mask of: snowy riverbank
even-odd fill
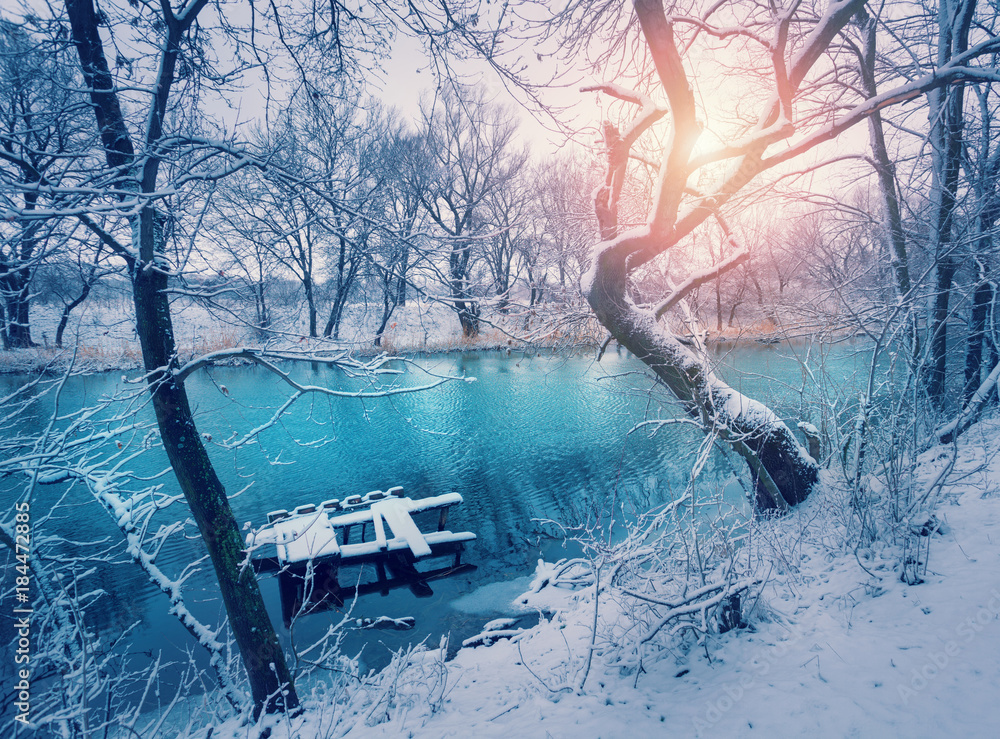
[[[438,649],[421,650],[399,658],[383,673],[334,697],[315,690],[302,717],[272,721],[273,737],[398,737],[571,737],[698,736],[702,737],[995,736],[1000,710],[994,696],[1000,680],[1000,456],[1000,422],[992,420],[973,428],[959,442],[958,457],[935,514],[943,526],[933,537],[918,537],[930,548],[919,555],[926,566],[923,584],[909,586],[900,580],[900,547],[884,540],[857,548],[857,521],[849,515],[848,491],[828,472],[814,495],[787,518],[758,524],[752,532],[770,567],[744,629],[709,636],[702,647],[652,652],[639,671],[607,663],[612,649],[601,638],[622,617],[612,602],[601,605],[595,663],[582,690],[577,687],[590,639],[593,616],[592,588],[561,592],[562,603],[535,627],[510,640],[462,650],[449,662]],[[929,486],[950,452],[940,446],[924,454],[912,485]],[[235,721],[217,728],[214,737],[254,735]]]
[[[512,308],[507,314],[493,315],[483,321],[480,335],[472,339],[464,337],[454,311],[442,303],[412,300],[395,311],[384,332],[380,347],[372,345],[381,317],[381,306],[362,304],[347,305],[339,339],[309,338],[307,320],[301,311],[282,313],[266,333],[259,332],[236,310],[205,306],[182,298],[173,302],[175,338],[183,359],[213,351],[241,346],[267,346],[272,349],[322,353],[347,349],[359,356],[496,349],[531,345],[535,347],[561,347],[571,345],[596,345],[604,334],[583,305],[556,309],[549,305],[539,309]],[[125,297],[88,303],[73,314],[64,334],[62,349],[56,349],[54,342],[60,313],[54,305],[32,304],[32,336],[38,347],[0,352],[0,373],[34,373],[44,370],[59,371],[75,356],[76,366],[93,372],[140,368],[141,359],[130,300]]]
[[[302,310],[281,312],[267,333],[258,332],[239,308],[209,307],[183,297],[173,301],[175,339],[183,359],[235,346],[267,346],[273,349],[320,352],[348,349],[357,356],[373,356],[381,353],[411,355],[416,353],[531,348],[598,347],[608,334],[598,325],[589,308],[578,298],[576,304],[542,304],[533,308],[511,305],[507,313],[488,312],[483,318],[480,335],[472,339],[463,336],[455,312],[444,303],[414,299],[396,309],[385,330],[379,347],[373,344],[381,318],[381,305],[353,303],[346,306],[339,339],[308,338],[308,320]],[[0,352],[0,373],[60,372],[72,359],[78,368],[93,371],[133,370],[142,366],[130,298],[123,296],[92,301],[72,313],[63,337],[63,349],[54,346],[61,310],[52,304],[33,303],[31,307],[31,333],[37,347]],[[748,342],[777,343],[784,338],[845,338],[846,331],[825,325],[798,324],[791,320],[779,327],[769,320],[741,328],[726,328],[721,332],[709,331],[708,341],[728,347]]]
[[[526,598],[511,595],[507,614],[542,613],[538,625],[524,630],[498,621],[494,637],[457,651],[433,643],[400,654],[379,674],[300,682],[305,711],[296,718],[266,718],[272,737],[549,737],[698,736],[702,737],[885,736],[934,737],[956,733],[969,737],[993,737],[1000,710],[993,697],[1000,673],[1000,420],[987,420],[960,438],[953,468],[940,491],[932,484],[952,456],[953,446],[937,446],[923,455],[912,479],[902,480],[910,491],[932,493],[905,518],[917,525],[933,515],[941,525],[931,536],[903,536],[882,520],[864,523],[872,532],[861,534],[847,484],[830,469],[811,498],[785,518],[756,523],[744,537],[743,551],[755,561],[748,574],[759,581],[744,595],[744,627],[721,634],[711,627],[701,641],[659,634],[647,647],[638,645],[628,604],[601,591],[595,631],[594,587],[544,587]],[[139,360],[124,305],[81,313],[80,359],[93,369],[130,368]],[[385,349],[480,348],[460,343],[448,348],[449,336],[458,339],[458,323],[448,308],[416,304],[396,317]],[[245,342],[235,324],[192,304],[179,310],[178,335],[185,352],[198,353]],[[204,736],[218,706],[212,693],[177,702],[161,728],[150,728],[162,715],[144,714],[135,726],[149,736]],[[233,718],[213,725],[211,737],[256,737],[260,731]],[[357,347],[369,345],[370,328],[358,315],[345,333]],[[884,482],[869,480],[861,496],[884,502],[888,497]],[[51,338],[52,315],[38,314],[36,339]],[[283,335],[287,346],[325,346],[289,331]],[[48,361],[44,348],[5,355]],[[909,586],[899,579],[902,571],[918,572],[923,583]],[[473,593],[468,599],[486,599],[495,593]],[[875,503],[864,513],[881,515]],[[586,669],[593,642],[593,664]]]

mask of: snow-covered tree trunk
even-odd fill
[[[593,251],[591,268],[582,286],[597,317],[615,339],[647,365],[693,416],[701,420],[707,432],[720,434],[747,462],[755,483],[757,510],[781,510],[805,500],[817,478],[818,466],[790,430],[770,409],[730,388],[710,371],[705,360],[658,322],[659,317],[682,302],[693,289],[744,262],[748,252],[739,249],[704,273],[693,274],[673,289],[661,306],[653,311],[636,305],[630,277],[641,267],[667,251],[711,216],[730,234],[719,209],[767,167],[763,157],[768,147],[792,135],[792,98],[808,72],[843,27],[864,5],[862,0],[833,1],[791,55],[787,48],[797,6],[772,10],[773,38],[770,48],[774,77],[774,92],[747,138],[722,150],[722,158],[736,161],[711,194],[690,201],[689,177],[702,163],[693,151],[702,127],[697,119],[695,99],[675,36],[674,20],[666,14],[661,0],[634,0],[641,36],[669,105],[659,108],[650,98],[611,83],[587,87],[641,108],[630,127],[620,133],[609,121],[603,125],[607,158],[607,178],[595,195],[595,206],[602,242]],[[663,153],[646,226],[623,232],[619,229],[618,208],[632,146],[643,133],[665,116],[669,119],[671,134]]]
[[[587,292],[588,300],[600,321],[618,342],[648,366],[663,383],[683,404],[688,413],[703,422],[707,431],[720,433],[749,464],[756,493],[755,505],[759,511],[783,510],[804,500],[817,479],[818,465],[800,445],[787,425],[765,406],[737,392],[709,371],[702,359],[658,323],[652,311],[640,309],[629,298],[622,263],[604,252],[598,257]]]

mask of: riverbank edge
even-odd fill
[[[214,346],[184,347],[180,355],[185,362],[214,351],[239,348],[293,351],[306,354],[303,361],[308,361],[309,350],[317,357],[326,357],[347,351],[351,357],[372,358],[383,355],[408,359],[431,355],[461,354],[471,352],[504,352],[508,354],[530,351],[544,351],[576,353],[583,351],[598,352],[608,337],[602,339],[594,332],[526,340],[500,330],[494,330],[473,338],[450,336],[437,337],[417,346],[407,343],[400,346],[388,340],[378,347],[371,342],[341,342],[320,338],[301,337],[298,341],[284,341],[279,344],[243,343],[220,343]],[[71,367],[82,373],[127,372],[143,369],[138,345],[111,358],[108,351],[92,344],[82,344],[75,347],[58,348],[40,345],[27,348],[0,351],[0,375],[36,375],[59,376]],[[753,345],[773,345],[817,339],[834,343],[855,340],[856,333],[843,328],[826,328],[816,331],[801,327],[765,330],[755,327],[705,337],[706,345],[725,348],[736,348]],[[219,366],[249,366],[253,362],[236,357],[215,362]],[[618,347],[617,342],[611,340],[610,347]]]

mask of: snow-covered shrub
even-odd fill
[[[584,602],[590,610],[590,644],[579,660],[575,689],[583,690],[597,656],[605,666],[624,674],[639,674],[646,662],[672,657],[679,660],[696,644],[707,648],[708,636],[746,626],[747,605],[761,580],[753,573],[752,560],[745,549],[748,523],[717,496],[706,498],[690,490],[667,505],[600,529],[584,527],[569,533],[583,548],[586,556],[552,565],[541,562],[531,589],[522,599],[523,604],[545,612]]]
[[[910,584],[921,583],[933,532],[938,493],[952,472],[955,449],[937,445],[933,435],[935,416],[922,390],[920,360],[914,360],[907,348],[905,315],[892,310],[886,323],[877,325],[880,332],[865,324],[862,332],[868,339],[860,342],[854,355],[831,358],[828,347],[821,343],[789,344],[788,354],[799,359],[803,379],[796,413],[814,429],[825,470],[822,485],[825,492],[822,515],[829,528],[825,540],[837,549],[854,552],[862,563],[871,557],[881,562],[891,549],[901,578]],[[929,444],[936,445],[936,451],[926,453]]]
[[[25,621],[30,641],[27,661],[18,666],[28,671],[29,711],[4,711],[0,735],[75,737],[106,736],[159,736],[164,726],[186,726],[203,727],[221,721],[234,713],[215,681],[189,653],[187,662],[168,663],[159,654],[134,654],[133,631],[138,626],[124,604],[115,602],[101,586],[102,579],[113,577],[123,561],[121,547],[102,540],[70,542],[45,534],[45,517],[40,515],[34,526],[29,564],[31,600],[24,608],[31,610]],[[16,602],[14,584],[17,571],[10,554],[7,525],[0,522],[0,559],[4,573],[0,594],[6,603]],[[4,688],[0,700],[7,708],[14,704],[16,679],[1,672]],[[50,512],[57,517],[67,513],[61,504]],[[0,625],[0,636],[6,636],[10,623]],[[191,703],[199,703],[198,711],[191,711]],[[15,615],[14,628],[20,625]]]
[[[437,649],[428,649],[423,643],[400,650],[394,654],[390,664],[377,673],[373,673],[360,685],[364,700],[359,702],[363,709],[363,721],[366,726],[376,726],[392,719],[405,720],[406,715],[411,713],[423,716],[432,715],[440,710],[448,691],[448,667],[445,661],[447,653],[447,639],[443,638]]]

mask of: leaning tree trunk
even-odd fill
[[[591,273],[593,278],[585,294],[598,319],[618,342],[649,367],[674,396],[680,400],[689,415],[702,422],[707,431],[718,433],[748,462],[755,490],[755,505],[758,511],[782,511],[805,500],[817,479],[819,465],[802,447],[787,425],[765,406],[739,393],[716,377],[694,353],[659,325],[653,312],[639,309],[628,296],[624,267],[609,249],[599,254]]]
[[[662,0],[633,0],[640,32],[667,101],[666,108],[613,82],[586,87],[581,91],[597,91],[639,107],[639,113],[623,132],[606,120],[603,125],[607,159],[606,180],[595,194],[595,210],[602,242],[593,251],[591,268],[582,286],[592,309],[615,339],[649,367],[691,415],[701,421],[706,431],[720,435],[744,458],[751,470],[758,511],[782,510],[805,499],[818,477],[818,464],[803,448],[788,427],[767,407],[740,394],[712,374],[705,363],[657,323],[658,319],[701,285],[744,262],[749,252],[739,249],[707,271],[689,275],[655,311],[638,308],[633,298],[631,277],[646,264],[670,250],[712,216],[735,245],[720,208],[770,165],[763,158],[769,147],[793,134],[793,97],[808,72],[854,15],[864,7],[864,0],[833,0],[789,60],[786,47],[787,33],[794,20],[792,11],[776,16],[775,81],[774,97],[763,106],[757,124],[741,142],[723,150],[733,164],[711,193],[702,193],[692,202],[687,184],[696,170],[694,148],[701,132],[694,96],[675,33],[673,16],[668,16]],[[618,209],[631,149],[640,136],[667,115],[672,127],[662,158],[646,226],[619,232]]]
[[[131,272],[137,331],[162,444],[212,561],[233,634],[244,661],[257,711],[276,712],[296,707],[298,702],[282,650],[266,609],[253,568],[242,566],[245,559],[244,543],[223,485],[218,477],[197,429],[184,384],[175,380],[171,371],[177,367],[177,353],[167,292],[166,270],[149,268],[141,260],[135,264]],[[159,230],[153,209],[147,206],[138,219],[139,241],[144,250],[158,254],[159,249],[147,249],[145,245],[156,240]]]
[[[92,287],[93,273],[89,277],[84,277],[84,283],[79,296],[67,304],[65,304],[61,313],[55,336],[55,346],[59,349],[63,348],[63,337],[72,311],[80,305],[89,297]]]

